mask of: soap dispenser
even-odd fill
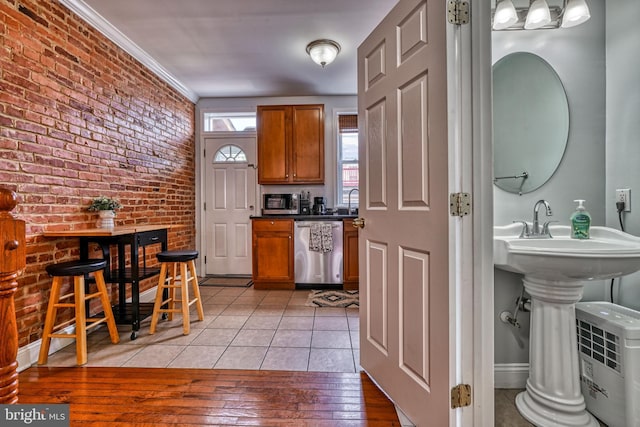
[[[570,219],[571,223],[571,238],[580,239],[589,239],[590,235],[589,231],[591,223],[591,216],[586,210],[583,204],[584,204],[585,200],[574,200],[578,205],[575,212],[571,215]]]

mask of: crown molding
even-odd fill
[[[198,102],[199,96],[171,74],[165,68],[146,52],[82,0],[59,0],[60,3],[65,6],[101,33],[118,46],[128,53],[176,90],[186,97],[194,103]]]

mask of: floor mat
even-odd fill
[[[305,305],[315,307],[359,307],[359,292],[356,290],[348,291],[350,290],[312,290]]]
[[[211,286],[234,287],[250,287],[253,283],[252,278],[242,277],[205,277],[200,280],[199,285],[202,286]]]

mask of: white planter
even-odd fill
[[[99,218],[96,224],[96,228],[114,228],[114,219],[116,215],[115,211],[111,210],[103,210],[98,212]]]

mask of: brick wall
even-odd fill
[[[50,283],[44,267],[49,263],[78,257],[78,243],[74,238],[54,239],[41,237],[42,231],[49,229],[89,228],[94,226],[98,214],[86,210],[91,200],[100,195],[117,197],[123,205],[116,218],[116,225],[166,223],[183,226],[169,231],[169,249],[195,246],[195,194],[194,105],[127,54],[55,0],[0,0],[0,185],[17,192],[20,202],[14,213],[27,223],[27,268],[19,280],[19,288],[15,299],[19,333],[19,345],[23,346],[40,338]],[[141,285],[143,290],[155,285],[150,279]]]

